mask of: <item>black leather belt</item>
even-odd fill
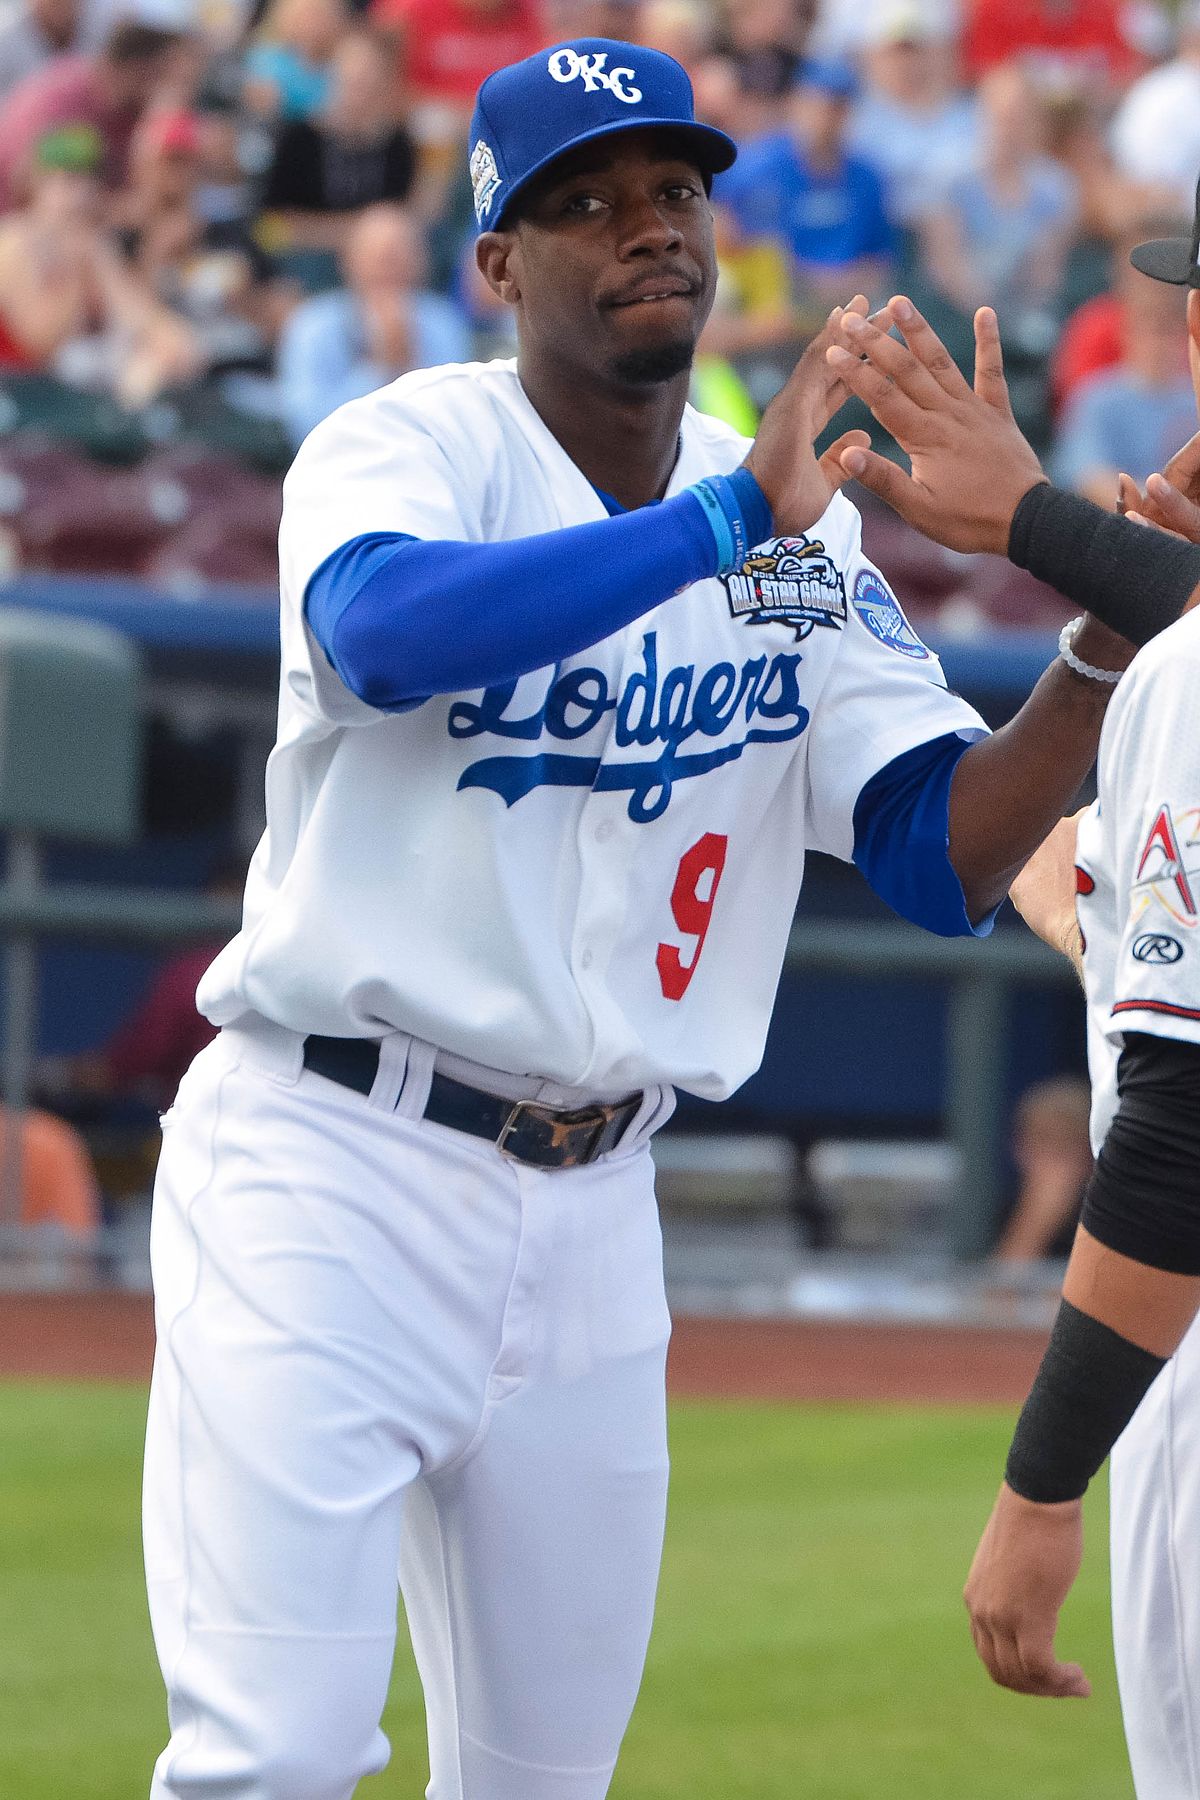
[[[435,1071],[423,1117],[429,1121],[491,1141],[503,1154],[523,1163],[542,1168],[568,1168],[588,1164],[617,1146],[644,1099],[640,1092],[621,1102],[570,1111],[557,1110],[531,1101],[514,1101],[463,1084]],[[303,1065],[315,1073],[367,1096],[372,1091],[378,1068],[380,1051],[377,1041],[309,1035],[304,1042]]]

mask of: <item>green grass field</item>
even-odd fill
[[[1108,1637],[1103,1499],[1091,1504],[1089,1556],[1059,1641],[1092,1675],[1096,1696],[1087,1704],[1034,1702],[993,1690],[974,1661],[958,1591],[995,1485],[1011,1417],[987,1411],[753,1407],[686,1404],[673,1411],[674,1491],[666,1563],[647,1677],[611,1795],[618,1800],[1128,1800],[1132,1792],[1123,1751]],[[137,1527],[139,1441],[145,1398],[125,1388],[0,1385],[0,1794],[7,1800],[142,1800],[163,1731],[163,1708],[141,1593]],[[407,1650],[399,1656],[386,1725],[395,1747],[391,1769],[362,1793],[418,1800],[426,1771],[419,1693]]]

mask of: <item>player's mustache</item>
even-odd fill
[[[676,265],[668,265],[653,271],[642,271],[634,281],[602,298],[601,304],[608,307],[630,304],[653,293],[665,291],[693,298],[700,292],[702,284],[698,275]]]

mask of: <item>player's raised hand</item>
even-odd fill
[[[1014,1691],[1043,1697],[1088,1697],[1092,1689],[1081,1666],[1057,1660],[1055,1637],[1060,1610],[1079,1572],[1083,1546],[1082,1503],[1038,1504],[1022,1498],[1004,1484],[975,1554],[964,1592],[976,1649],[993,1680]]]
[[[1009,402],[996,317],[991,308],[981,308],[975,316],[975,386],[968,385],[940,339],[908,298],[894,297],[879,324],[847,311],[832,327],[835,339],[825,354],[847,389],[861,397],[910,458],[911,476],[875,452],[856,444],[838,448],[842,469],[883,498],[901,516],[935,541],[958,551],[1007,553],[1012,517],[1023,494],[1045,477],[1036,455],[1017,427]],[[887,335],[892,323],[900,327],[904,343]]]
[[[822,516],[835,492],[851,477],[840,459],[848,449],[869,449],[869,436],[861,430],[844,433],[818,460],[814,442],[850,394],[839,373],[827,359],[826,352],[835,343],[842,320],[851,316],[866,320],[868,301],[858,294],[845,309],[835,308],[822,331],[809,343],[785,386],[767,407],[746,464],[757,479],[771,507],[775,528],[779,534],[803,534]]]
[[[1118,480],[1118,510],[1130,517],[1156,526],[1194,543],[1200,544],[1200,432],[1169,460],[1161,473],[1149,476],[1144,495],[1131,477],[1123,473]]]

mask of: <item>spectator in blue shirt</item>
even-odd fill
[[[290,316],[281,335],[278,362],[281,413],[292,441],[296,445],[337,406],[383,386],[409,370],[470,358],[470,332],[461,311],[449,300],[424,288],[425,249],[412,215],[398,205],[383,203],[363,209],[349,232],[341,260],[346,287],[306,300]]]
[[[727,210],[743,240],[771,238],[786,245],[805,284],[824,301],[844,300],[858,290],[876,297],[883,292],[894,251],[894,233],[886,213],[881,179],[867,164],[848,154],[844,148],[857,81],[848,66],[832,63],[810,63],[804,66],[791,102],[788,128],[753,140],[743,148],[734,167],[715,183],[714,198]]]
[[[979,144],[979,120],[974,98],[958,91],[953,82],[953,43],[938,32],[936,20],[910,0],[881,0],[871,10],[862,38],[865,91],[856,106],[849,130],[850,151],[876,170],[884,181],[889,216],[904,226],[913,226],[955,173],[976,163]]]
[[[279,123],[306,118],[316,113],[327,100],[331,85],[330,57],[348,28],[349,19],[345,0],[271,0],[258,38],[246,51],[243,64],[245,82],[244,97],[249,107],[268,121]]]
[[[1141,485],[1152,471],[1159,470],[1195,429],[1195,401],[1186,355],[1184,291],[1131,273],[1125,296],[1123,325],[1124,355],[1120,364],[1091,376],[1075,390],[1065,410],[1053,465],[1055,480],[1110,509],[1115,503],[1118,473],[1126,472]]]
[[[1044,152],[1045,122],[1041,98],[1025,70],[1016,63],[994,67],[979,85],[984,140],[977,162],[952,176],[923,219],[924,261],[931,282],[941,296],[968,317],[982,304],[994,305],[1008,340],[1034,352],[1048,352],[1055,335],[1054,309],[1062,289],[1066,260],[1079,220],[1079,196],[1073,175]]]

